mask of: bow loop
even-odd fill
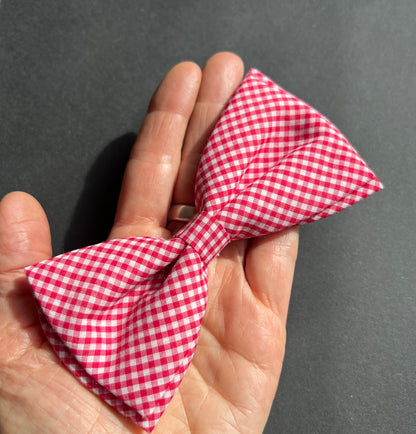
[[[255,69],[251,69],[235,95],[226,108],[210,137],[199,166],[195,191],[197,209],[218,214],[218,222],[232,239],[249,238],[277,231],[289,226],[298,225],[326,217],[356,202],[381,188],[380,182],[337,128],[317,111],[283,89]]]
[[[41,308],[47,314],[41,316],[42,324],[49,341],[60,358],[82,383],[115,408],[148,430],[152,429],[168,404],[188,367],[195,349],[206,304],[207,292],[207,274],[205,266],[196,252],[179,238],[168,240],[146,237],[114,240],[77,250],[48,260],[26,269],[30,283],[36,288],[35,294]]]

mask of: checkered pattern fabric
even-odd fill
[[[67,253],[27,268],[26,273],[41,308],[41,324],[54,350],[72,373],[87,387],[120,412],[150,432],[155,426],[180,383],[192,359],[206,305],[207,289],[207,264],[232,240],[258,236],[327,217],[380,189],[381,184],[340,132],[321,114],[281,88],[254,68],[249,73],[225,109],[205,148],[198,171],[195,192],[197,215],[170,240],[145,237],[114,240]]]

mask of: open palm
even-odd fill
[[[297,249],[297,228],[251,240],[230,243],[209,265],[208,303],[195,355],[180,386],[154,432],[261,432],[266,422],[277,386],[284,354],[286,319]],[[0,432],[74,433],[95,432],[141,432],[140,428],[114,411],[80,384],[57,359],[39,327],[35,303],[22,268],[51,256],[50,234],[46,216],[37,201],[25,193],[10,193],[0,204]],[[166,216],[171,203],[194,204],[193,189],[196,170],[203,147],[222,110],[242,79],[243,65],[238,57],[229,53],[220,53],[209,59],[202,72],[194,63],[185,62],[175,66],[166,76],[153,97],[126,169],[116,217],[110,238],[137,236],[169,237],[178,229],[177,222],[166,227]]]

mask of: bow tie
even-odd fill
[[[160,418],[187,370],[196,347],[207,298],[207,264],[232,240],[255,237],[324,218],[341,210],[382,188],[380,182],[338,130],[321,114],[281,88],[256,70],[252,68],[230,101],[215,127],[204,150],[197,174],[195,190],[196,214],[172,239],[142,237],[113,240],[67,253],[27,268],[26,272],[41,309],[41,323],[49,342],[68,369],[88,388],[120,412],[150,432]]]

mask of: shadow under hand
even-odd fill
[[[116,210],[118,198],[125,168],[133,145],[137,135],[133,133],[128,133],[111,142],[102,152],[94,163],[86,176],[84,188],[76,206],[74,214],[64,240],[64,251],[69,251],[100,242],[106,239],[112,226]]]

